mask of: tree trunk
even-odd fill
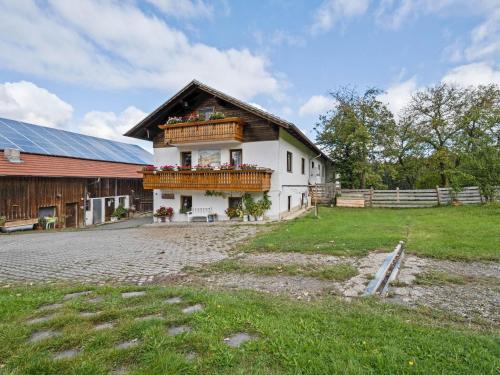
[[[441,163],[440,161],[439,166],[440,179],[441,187],[444,187],[442,188],[448,187],[448,180],[445,171],[445,165],[442,161]]]

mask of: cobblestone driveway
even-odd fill
[[[220,260],[227,256],[227,252],[235,242],[255,233],[256,228],[251,226],[209,225],[202,223],[180,226],[145,227],[122,229],[36,233],[0,236],[0,283],[18,282],[66,280],[84,282],[91,282],[111,280],[122,282],[144,283],[153,281],[157,277],[163,277],[176,274],[185,266],[195,266]]]

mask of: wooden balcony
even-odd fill
[[[240,118],[234,117],[222,119],[202,121],[198,122],[185,122],[181,123],[160,125],[159,127],[164,130],[165,144],[174,145],[190,144],[195,143],[221,141],[227,141],[242,142],[243,138],[243,124]]]
[[[143,171],[143,181],[144,189],[194,190],[206,190],[227,191],[250,192],[260,192],[269,191],[271,186],[271,178],[272,170],[265,169],[261,170],[237,170],[175,171]]]

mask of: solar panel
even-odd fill
[[[72,157],[95,160],[110,161],[135,164],[148,164],[152,163],[152,155],[148,152],[139,146],[80,134],[52,128],[40,126],[9,119],[0,118],[0,150],[7,148],[15,148],[28,153],[42,154],[47,155]]]

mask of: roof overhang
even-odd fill
[[[311,149],[326,160],[331,161],[325,153],[305,135],[300,130],[296,125],[270,113],[219,91],[196,80],[193,80],[136,125],[123,135],[145,140],[151,140],[150,134],[154,134],[158,132],[158,125],[161,125],[161,119],[177,105],[182,104],[185,98],[198,90],[218,98],[249,112],[269,122],[285,129],[293,136],[305,144]]]

